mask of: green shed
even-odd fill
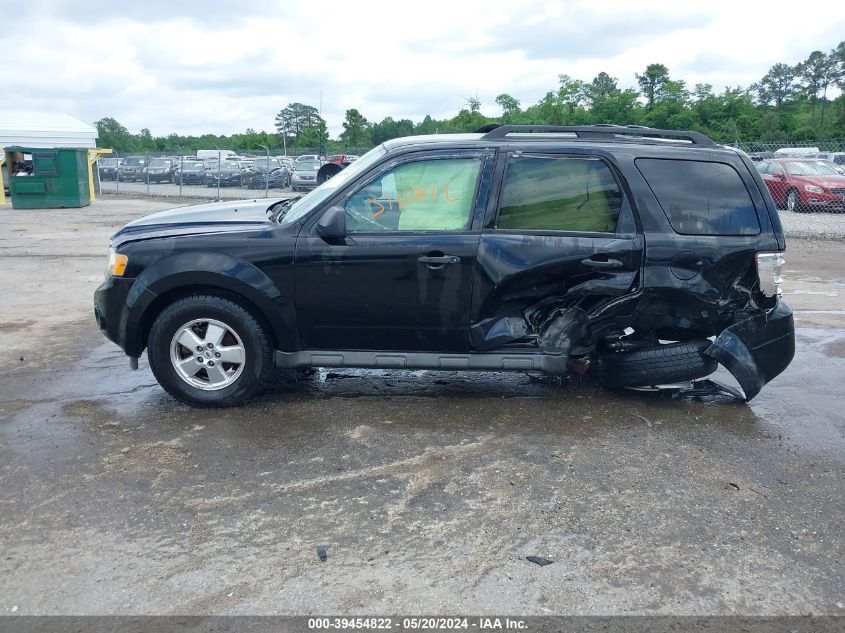
[[[80,208],[90,205],[90,188],[88,175],[87,148],[57,148],[47,149],[39,148],[9,147],[6,150],[6,161],[10,172],[9,187],[13,209],[76,208]]]

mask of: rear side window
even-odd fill
[[[517,156],[509,159],[502,194],[497,228],[506,229],[574,231],[583,232],[615,232],[622,201],[622,191],[609,168],[601,159],[587,158],[561,157]]]
[[[758,216],[750,195],[736,170],[728,164],[716,162],[672,160],[666,159],[637,159],[636,165],[648,183],[676,233],[695,235],[757,235],[760,231]]]

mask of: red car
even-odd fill
[[[816,159],[783,158],[764,161],[756,165],[777,206],[792,211],[824,210],[829,209],[841,212],[845,210],[845,175],[840,175],[829,162]]]

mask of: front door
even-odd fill
[[[388,350],[458,352],[468,350],[470,297],[480,232],[473,229],[473,218],[485,202],[478,197],[479,184],[487,160],[476,153],[451,152],[443,155],[427,155],[391,163],[340,202],[346,210],[347,237],[335,244],[318,236],[313,226],[304,228],[297,242],[295,271],[297,315],[302,349],[333,350]]]

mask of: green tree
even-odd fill
[[[667,66],[657,63],[648,65],[642,75],[638,74],[635,75],[640,87],[641,94],[646,98],[647,104],[647,110],[651,110],[654,106],[656,100],[664,85],[669,79],[669,72]]]
[[[135,150],[135,143],[133,138],[128,129],[121,124],[115,119],[110,117],[106,117],[99,120],[94,124],[97,129],[98,137],[98,146],[112,148],[119,152],[129,152]]]
[[[285,136],[292,139],[295,145],[299,143],[299,137],[303,131],[316,125],[321,119],[318,109],[312,106],[296,102],[290,104],[280,111],[275,118],[275,127],[280,137]]]
[[[355,108],[346,110],[344,123],[342,123],[343,131],[340,135],[340,140],[349,147],[362,147],[368,145],[371,141],[371,136],[370,125],[366,118]]]
[[[519,100],[506,93],[502,93],[495,98],[495,103],[502,108],[502,123],[513,123],[518,118],[520,113],[521,113]]]
[[[825,78],[829,71],[828,68],[829,61],[827,56],[821,51],[816,50],[811,53],[806,60],[802,62],[796,67],[797,73],[801,80],[801,86],[802,90],[811,103],[812,109],[812,117],[814,123],[815,121],[815,113],[818,96]]]
[[[320,150],[321,153],[325,153],[329,140],[329,136],[326,123],[319,115],[316,122],[302,129],[297,137],[297,145],[300,147],[314,148]]]
[[[794,98],[797,89],[795,68],[784,63],[778,63],[773,65],[758,83],[751,86],[756,92],[761,105],[774,103],[775,107],[780,108],[784,102]]]

